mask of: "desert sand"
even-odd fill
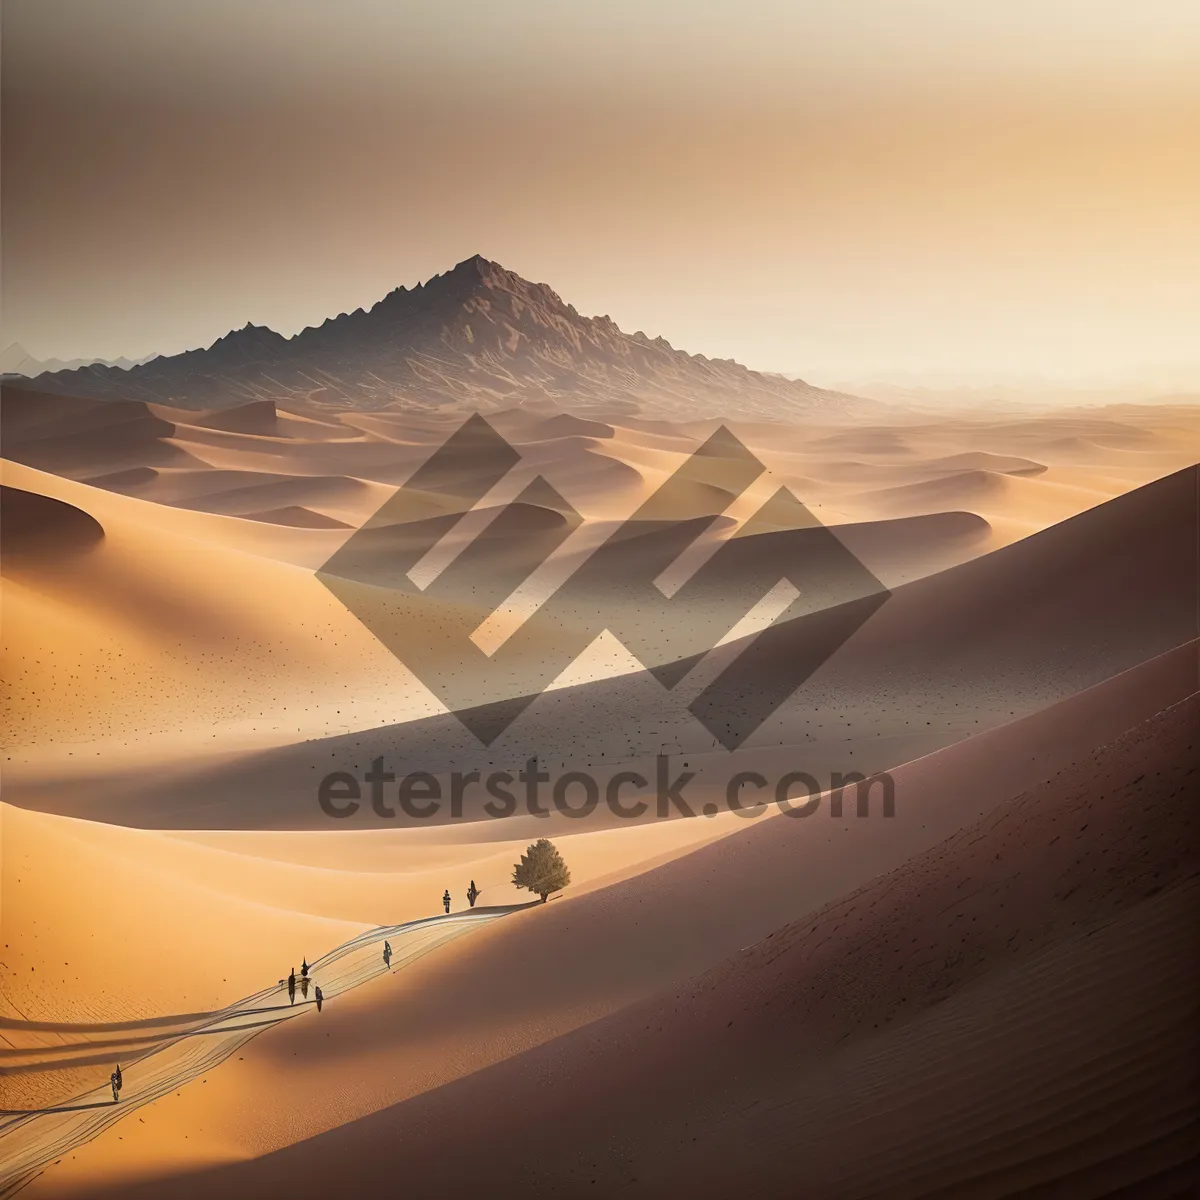
[[[995,1195],[1038,1187],[1101,1196],[1115,1184],[1153,1186],[1175,1195],[1194,1181],[1196,990],[1200,969],[1193,940],[1200,838],[1189,796],[1197,766],[1195,698],[1166,710],[996,807],[980,821],[795,924],[787,925],[693,981],[454,1084],[267,1156],[172,1182],[172,1195],[203,1195],[218,1187],[243,1196],[273,1184],[316,1196],[337,1186],[350,1162],[361,1187],[383,1191],[399,1172],[413,1188],[465,1193],[499,1177],[513,1191],[536,1186],[564,1194],[655,1194],[676,1185],[716,1197],[742,1186],[785,1195],[803,1162],[805,1190],[817,1195]],[[475,1133],[472,1155],[454,1153],[464,1126]]]
[[[364,1194],[389,1194],[397,1171],[416,1192],[624,1193],[785,1194],[802,1163],[806,1195],[999,1195],[1025,1186],[1099,1195],[1103,1179],[1176,1186],[1196,1117],[1192,1026],[1197,965],[1186,934],[1196,915],[1197,506],[1200,410],[1166,404],[1005,416],[867,409],[846,421],[825,396],[803,420],[771,421],[766,384],[727,422],[601,399],[570,412],[552,397],[492,396],[486,420],[513,447],[512,467],[466,453],[404,495],[407,523],[377,517],[460,423],[480,380],[467,372],[456,406],[396,409],[308,392],[199,405],[182,392],[118,401],[4,386],[3,701],[5,803],[0,808],[0,1107],[13,1114],[102,1102],[113,1062],[129,1063],[120,1110],[0,1117],[0,1182],[39,1195],[337,1194],[353,1174]],[[745,630],[697,664],[666,625],[644,658],[605,633],[485,748],[316,575],[373,520],[399,548],[467,513],[422,569],[447,622],[482,626],[507,594],[437,591],[472,555],[521,579],[543,539],[556,547],[495,638],[514,656],[537,657],[511,630],[724,424],[767,468],[742,492],[733,459],[716,458],[661,518],[689,523],[692,566],[724,552],[740,576],[773,570],[791,533],[754,514],[787,486],[888,591],[886,602],[731,754],[690,715],[723,660],[760,646],[759,687],[770,689],[841,609],[816,606],[760,639]],[[694,772],[697,810],[735,769],[892,772],[896,816],[762,813],[652,819],[485,818],[474,794],[457,820],[378,819],[368,807],[336,827],[314,802],[323,771],[363,771],[375,757],[447,780],[453,770],[518,766],[534,753],[552,769],[652,773],[659,753]],[[512,863],[535,837],[552,836],[572,868],[572,886],[542,907],[510,885]],[[321,1013],[281,1000],[278,980],[307,958],[329,1001]],[[687,367],[647,340],[655,392]],[[463,893],[473,878],[483,891],[472,918]],[[391,971],[378,958],[386,936],[398,952]],[[429,923],[449,887],[452,916]]]

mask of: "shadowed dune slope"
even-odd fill
[[[502,831],[509,840],[432,840],[408,831],[370,831],[347,838],[336,831],[288,836],[199,834],[192,838],[75,820],[0,806],[0,909],[3,913],[3,972],[0,976],[0,1110],[64,1102],[102,1083],[111,1067],[110,1053],[126,1054],[159,1038],[184,1015],[215,1011],[270,984],[292,964],[312,959],[365,928],[402,923],[429,915],[449,880],[455,888],[454,908],[466,906],[458,880],[476,879],[484,895],[502,905],[520,896],[510,885],[512,864],[529,843],[516,823]],[[734,821],[676,822],[649,829],[587,833],[569,839],[574,895],[637,872],[730,831]]]
[[[271,552],[311,541],[310,556],[325,555],[344,529],[304,529],[171,509],[4,463],[4,479],[27,499],[5,504],[4,607],[0,725],[4,729],[6,773],[24,756],[82,760],[102,761],[99,752],[138,760],[157,736],[199,754],[224,746],[243,729],[291,726],[300,737],[303,720],[313,719],[322,732],[347,726],[340,713],[365,700],[371,724],[401,709],[406,690],[393,660],[310,572],[255,552],[262,545]],[[8,541],[8,521],[34,532]]]
[[[216,430],[272,436],[277,436],[280,432],[275,404],[269,400],[245,404],[216,412],[192,421],[195,425]]]
[[[792,760],[820,778],[831,770],[881,770],[1056,702],[1197,638],[1197,469],[1190,467],[1009,547],[895,590],[879,610],[796,690],[748,744],[756,755],[773,746],[795,747]],[[172,787],[170,798],[132,778],[97,783],[85,793],[24,786],[10,797],[16,804],[125,823],[189,828],[201,819],[211,828],[313,828],[326,822],[313,800],[314,782],[331,769],[361,770],[378,754],[411,770],[444,771],[450,766],[518,765],[535,754],[544,762],[571,762],[584,744],[595,760],[628,758],[630,745],[652,755],[668,737],[694,749],[696,727],[685,697],[667,691],[645,672],[546,693],[483,755],[454,716],[446,715],[267,751],[196,774]],[[811,639],[825,636],[819,614],[784,625],[757,640],[756,687],[785,690],[794,683],[792,662],[811,651]],[[735,693],[719,699],[736,715],[745,699]]]
[[[1200,962],[1192,935],[1200,908],[1200,818],[1194,805],[1200,702],[1194,697],[1152,718],[890,873],[757,944],[693,982],[458,1083],[254,1161],[127,1190],[125,1195],[331,1195],[352,1162],[358,1195],[390,1195],[398,1177],[417,1193],[517,1195],[733,1195],[873,1196],[1107,1195],[1115,1184],[1183,1195],[1196,1170],[1190,1148],[1197,1130],[1197,990]],[[464,1130],[470,1130],[471,1154],[461,1153]]]
[[[279,508],[240,514],[245,518],[269,523],[302,528],[327,529],[346,529],[350,528],[347,524],[334,518],[298,505],[290,505]]]
[[[55,395],[4,385],[0,405],[4,428],[4,456],[42,470],[69,475],[108,473],[162,465],[201,465],[186,450],[167,441],[175,432],[174,424],[152,413],[148,405],[140,401],[113,401],[104,403],[75,397]]]
[[[64,1193],[66,1181],[143,1176],[151,1160],[170,1173],[180,1162],[176,1146],[187,1145],[189,1162],[261,1155],[403,1101],[560,1037],[695,976],[771,933],[866,885],[974,824],[1005,799],[1036,787],[1197,688],[1195,646],[1136,669],[1036,716],[960,744],[896,771],[896,817],[859,819],[851,802],[843,818],[833,819],[825,806],[808,820],[765,816],[717,842],[579,895],[573,894],[480,933],[466,952],[432,956],[411,967],[401,994],[385,987],[365,989],[323,1024],[317,1037],[300,1026],[274,1031],[247,1049],[245,1062],[230,1063],[205,1086],[159,1102],[146,1115],[146,1124],[103,1137],[55,1177]],[[246,1096],[287,1095],[287,1105],[246,1108]],[[568,862],[585,857],[573,847],[594,835],[561,841]],[[640,838],[654,831],[632,828],[620,834]]]
[[[94,546],[105,536],[103,526],[94,517],[78,508],[57,499],[6,485],[0,485],[0,549],[6,569],[20,570],[36,563],[39,559],[52,560],[70,556]]]

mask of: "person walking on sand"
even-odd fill
[[[451,897],[448,889],[446,889],[442,898],[446,915],[450,913]]]
[[[294,967],[292,967],[288,979],[288,990],[290,1003],[294,1004],[296,985],[296,979]]]
[[[468,903],[470,907],[473,908],[479,893],[474,880],[472,878],[467,894]]]
[[[305,958],[302,962],[302,969],[301,974],[302,978],[307,979],[309,972],[309,967]]]
[[[117,1074],[115,1070],[110,1076],[110,1081],[112,1090],[113,1100],[114,1103],[118,1102],[119,1098],[119,1085],[117,1079]]]
[[[118,1092],[123,1085],[123,1078],[121,1069],[119,1063],[116,1066],[115,1075]]]
[[[322,1007],[323,997],[322,991],[320,986],[316,984],[315,991],[315,1001],[318,1012],[320,1013]]]
[[[389,941],[385,940],[383,955],[386,968],[390,969],[390,963],[392,955],[392,949]]]

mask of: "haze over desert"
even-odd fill
[[[0,349],[0,1197],[648,1196],[853,1198],[1168,1197],[1200,1192],[1200,368],[1184,332],[1197,307],[1192,76],[1182,67],[1200,27],[1165,0],[1134,14],[1050,2],[1037,18],[998,6],[571,6],[383,5],[13,1],[4,13],[4,335]]]

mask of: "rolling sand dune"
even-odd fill
[[[1031,530],[1043,528],[1100,504],[1107,498],[1107,493],[1028,476],[987,470],[966,470],[930,480],[882,489],[850,497],[848,502],[899,515],[942,512],[949,509],[968,510],[983,516],[1025,522]]]
[[[351,529],[350,525],[333,517],[296,505],[292,505],[258,512],[249,512],[240,514],[246,518],[274,524],[304,528],[337,529]]]
[[[289,474],[214,469],[202,466],[194,469],[151,468],[86,479],[87,483],[129,493],[159,503],[174,505],[182,502],[268,484],[302,485],[308,477]]]
[[[904,432],[884,427],[875,427],[835,433],[816,440],[811,444],[815,448],[824,451],[850,452],[856,454],[898,456],[905,456],[913,452],[904,439]]]
[[[170,441],[176,426],[151,413],[145,404],[133,401],[101,404],[64,397],[47,398],[43,394],[5,386],[3,390],[4,454],[43,470],[72,475],[107,473],[152,465],[196,465],[198,461],[186,450]]]
[[[550,1190],[559,1195],[661,1194],[667,1185],[705,1196],[791,1194],[799,1168],[807,1195],[990,1196],[1041,1188],[1075,1196],[1108,1195],[1112,1185],[1156,1184],[1177,1195],[1195,1173],[1198,958],[1192,936],[1200,903],[1200,827],[1188,797],[1198,768],[1194,698],[1150,719],[896,869],[767,938],[687,985],[458,1082],[252,1161],[144,1185],[154,1195],[258,1194],[274,1185],[300,1195],[330,1194],[351,1162],[361,1194],[389,1193],[398,1176],[417,1191]],[[565,934],[571,903],[499,926],[463,947],[464,964],[492,943],[558,915]],[[589,925],[576,915],[569,932],[587,942]],[[472,1154],[457,1153],[464,1127],[472,1130]],[[735,838],[703,851],[710,859],[738,845]],[[325,1075],[333,1059],[304,1067],[310,1078]],[[543,1136],[551,1113],[556,1137]]]
[[[413,708],[413,688],[396,662],[310,573],[275,558],[285,544],[320,561],[346,535],[344,530],[297,529],[175,510],[7,465],[9,486],[55,493],[44,503],[82,528],[85,520],[100,526],[105,533],[86,554],[74,553],[66,542],[51,541],[33,557],[6,558],[4,599],[5,723],[7,765],[48,753],[58,761],[143,757],[159,738],[186,757],[245,738],[271,740],[339,727]],[[286,606],[290,620],[279,624],[270,605]]]
[[[975,512],[992,524],[991,548],[1003,545],[1196,461],[1200,432],[1193,409],[1126,405],[1102,409],[1064,411],[1001,421],[970,410],[945,412],[934,423],[925,415],[910,413],[902,424],[861,423],[855,430],[816,425],[769,428],[740,422],[737,430],[780,476],[796,478],[800,496],[816,504],[826,520],[830,514],[845,520],[895,516],[914,511],[937,511],[938,504]],[[966,472],[1009,476],[1013,484],[1039,482],[1045,487],[1007,486],[1005,481],[964,481],[948,486],[953,495],[919,486]],[[916,508],[907,485],[916,485]]]
[[[73,558],[97,545],[104,536],[104,528],[90,514],[54,498],[8,486],[0,486],[0,551],[6,568],[25,572],[38,563]]]
[[[229,486],[176,500],[177,506],[230,515],[243,515],[260,507],[300,505],[332,509],[357,514],[360,523],[371,515],[384,501],[389,493],[385,488],[343,476],[302,476],[248,480],[240,485]]]
[[[118,1053],[124,1059],[123,1073],[137,1076],[137,1088],[125,1090],[118,1104],[107,1083],[77,1091],[64,1103],[0,1110],[0,1133],[6,1153],[0,1161],[0,1193],[13,1195],[48,1166],[143,1107],[212,1072],[258,1034],[322,1007],[376,977],[401,970],[426,954],[523,906],[495,909],[478,908],[467,914],[446,915],[364,931],[303,966],[298,977],[283,979],[233,1003],[209,1012],[176,1014],[157,1020],[67,1026],[39,1023],[5,1022],[17,1046],[3,1053],[8,1076],[41,1069],[45,1059],[73,1064],[61,1070],[81,1073]],[[65,1038],[52,1052],[37,1042],[38,1035]],[[380,950],[389,939],[395,944],[387,962]]]
[[[568,412],[563,412],[539,421],[528,431],[539,440],[553,439],[577,436],[605,439],[613,438],[615,434],[614,426],[601,422],[579,418]]]
[[[500,828],[503,841],[372,834],[349,838],[331,832],[298,841],[276,836],[183,838],[30,813],[5,806],[0,812],[4,830],[2,898],[6,908],[4,970],[0,978],[0,1028],[12,1052],[0,1051],[6,1075],[0,1109],[56,1104],[105,1080],[98,1067],[117,1050],[127,1056],[268,983],[292,961],[316,957],[367,929],[421,918],[433,908],[449,876],[476,878],[487,897],[515,900],[507,875],[526,843],[516,829]],[[578,893],[734,831],[736,821],[678,823],[651,831],[590,832],[573,838],[572,864]],[[219,941],[237,927],[238,953],[222,955]],[[151,901],[157,919],[139,923],[136,913]]]
[[[173,439],[173,443],[196,461],[216,469],[255,472],[269,474],[286,473],[300,476],[319,475],[344,475],[395,485],[408,477],[430,451],[427,447],[416,445],[408,447],[363,436],[351,436],[335,441],[323,440],[310,442],[297,439],[271,439],[248,435],[213,433],[202,441],[189,435]]]
[[[551,291],[476,256],[425,285],[287,338],[257,326],[129,370],[97,365],[4,388],[0,870],[0,1183],[40,1195],[634,1195],[876,1197],[1170,1195],[1200,1186],[1185,1155],[1198,1129],[1200,834],[1195,805],[1200,715],[1200,408],[1166,404],[1029,411],[890,406],[687,353],[578,312]],[[550,775],[640,773],[644,816],[486,815],[482,775],[534,759]],[[321,777],[379,761],[397,775],[424,769],[458,797],[425,821],[402,813],[395,781],[340,820],[317,804]],[[745,778],[731,812],[731,776],[891,771],[895,794],[824,794],[809,817],[785,816]],[[520,906],[511,865],[538,836],[553,837],[572,868],[571,886],[546,905]],[[278,979],[303,960],[317,965],[324,1011],[281,998]],[[692,774],[677,808],[655,803],[662,768]],[[115,1059],[126,1065],[126,1105],[103,1093]],[[481,907],[465,912],[468,881],[482,886]]]
[[[905,512],[905,498],[911,495],[951,504],[973,498],[970,484],[996,480],[991,494],[996,494],[1004,476],[1037,476],[1048,470],[1045,466],[1027,459],[976,452],[965,452],[961,454],[889,463],[791,456],[794,462],[809,473],[819,494],[827,492],[831,485],[839,489],[833,495],[843,502],[878,505],[881,512]],[[862,493],[852,490],[868,484],[872,490]],[[988,489],[982,486],[978,492],[978,497],[988,497]],[[889,499],[899,501],[889,508]]]
[[[1148,715],[1197,682],[1194,646],[1032,717],[939,753],[898,772],[896,818],[770,817],[654,869],[504,923],[411,968],[401,995],[375,985],[347,998],[316,1041],[298,1025],[273,1031],[207,1082],[161,1101],[120,1143],[113,1132],[83,1150],[56,1177],[65,1195],[74,1181],[129,1178],[188,1140],[187,1161],[257,1155],[425,1091],[428,1095],[310,1142],[240,1168],[224,1185],[248,1196],[269,1177],[330,1188],[319,1161],[352,1161],[374,1173],[374,1145],[394,1164],[401,1153],[410,1184],[465,1183],[476,1169],[516,1181],[543,1088],[571,1136],[537,1158],[570,1193],[572,1173],[581,1161],[612,1185],[625,1180],[625,1160],[642,1146],[649,1159],[675,1152],[676,1119],[719,1123],[717,1078],[737,1108],[769,1087],[787,1087],[829,1054],[874,1035],[873,1026],[901,1028],[934,1000],[1021,962],[1079,928],[1120,913],[1139,896],[1168,888],[1195,869],[1195,819],[1180,803],[1195,756],[1174,751],[1194,743],[1191,706],[1156,720]],[[819,914],[673,997],[649,1000],[654,993],[814,911]],[[460,1128],[450,1111],[481,1129],[478,1156],[449,1156],[435,1130]],[[237,1096],[288,1094],[286,1110],[258,1110],[249,1124]],[[374,1132],[380,1121],[404,1129],[403,1150]],[[616,1134],[623,1154],[615,1161],[592,1140]],[[592,1030],[588,1023],[645,999],[646,1003]],[[629,1086],[618,1119],[605,1091]],[[629,1049],[596,1063],[600,1042]],[[891,947],[918,953],[911,975]],[[972,829],[998,803],[1021,796]],[[592,1081],[582,1089],[570,1082],[580,1071]],[[465,1076],[457,1086],[433,1092],[439,1083]],[[774,1011],[784,1003],[810,1018]],[[964,887],[977,870],[983,887]],[[539,1044],[545,1053],[512,1057]],[[775,966],[777,946],[792,955]],[[818,910],[851,892],[823,916]]]
[[[149,403],[152,412],[174,423],[218,429],[234,432],[245,426],[244,432],[270,435],[287,434],[310,440],[337,440],[346,436],[346,428],[338,415],[298,401],[286,411],[270,402],[253,401],[247,404],[222,405],[208,410],[182,408],[162,403]]]
[[[38,391],[5,383],[1,399],[6,441],[10,439],[16,445],[48,438],[73,437],[82,442],[85,434],[123,427],[144,427],[147,420],[160,422],[155,428],[169,432],[174,423],[159,417],[143,402],[118,400],[102,403],[91,399]]]
[[[1194,461],[1200,430],[1189,425],[1189,410],[1159,407],[1137,412],[1115,409],[1116,420],[1092,413],[998,422],[958,417],[844,428],[741,421],[734,428],[787,484],[827,522],[875,520],[948,509],[974,512],[993,527],[989,539],[963,551],[970,554],[1003,545]],[[6,387],[11,421],[5,423],[9,456],[36,466],[172,505],[227,490],[225,472],[242,472],[246,483],[342,477],[370,490],[394,486],[406,480],[464,418],[457,407],[435,411],[359,412],[319,407],[298,398],[286,412],[269,399],[202,413],[157,403],[107,402]],[[623,518],[717,426],[717,421],[648,421],[622,415],[599,421],[549,407],[503,408],[488,419],[521,450],[525,470],[538,470],[589,518]],[[334,508],[302,493],[291,497],[238,508],[235,499],[216,502],[216,510],[251,514],[296,505],[356,526],[385,499],[374,490]]]
[[[27,1069],[3,1081],[3,1108],[16,1108],[61,1100],[81,1086],[93,1086],[107,1077],[93,1061],[69,1062],[54,1048],[64,1041],[84,1042],[90,1026],[208,1012],[265,983],[266,962],[285,974],[289,956],[318,953],[362,931],[365,923],[314,915],[280,902],[282,894],[249,902],[228,886],[229,871],[253,867],[232,857],[224,870],[219,855],[210,855],[209,873],[177,871],[171,843],[132,831],[114,838],[108,828],[4,808],[4,963],[3,1018],[51,1024],[34,1043],[47,1047],[42,1070]],[[231,929],[237,929],[236,945],[226,950],[222,945]],[[74,1057],[91,1052],[81,1045]]]
[[[83,481],[93,486],[115,491],[135,494],[147,485],[152,484],[162,474],[154,467],[140,466],[121,470],[102,473],[98,475],[84,477]],[[181,471],[180,475],[187,475],[187,471]]]
[[[949,568],[969,556],[967,550],[987,540],[992,529],[985,519],[971,512],[957,511],[941,511],[934,514],[883,521],[835,525],[831,526],[841,543],[882,582],[892,587]]]
[[[1113,419],[1107,416],[1082,413],[1073,413],[1023,420],[1009,421],[997,427],[1007,441],[1031,443],[1050,438],[1084,438],[1095,445],[1128,448],[1142,447],[1155,440],[1155,434],[1138,423]]]
[[[1056,702],[1198,637],[1196,595],[1197,471],[1192,469],[1152,484],[1006,548],[894,590],[884,604],[764,724],[740,754],[753,760],[777,752],[822,779],[834,770],[880,771]],[[361,773],[375,756],[442,775],[453,769],[520,766],[529,756],[560,767],[570,762],[610,771],[634,760],[644,765],[663,748],[689,759],[699,778],[726,777],[738,761],[700,735],[688,708],[700,685],[667,691],[647,671],[545,692],[484,752],[454,716],[442,715],[275,749],[204,768],[173,781],[168,795],[125,770],[97,774],[86,791],[62,785],[49,774],[10,773],[8,796],[14,802],[72,815],[138,825],[225,828],[320,828],[326,820],[314,804],[314,782],[331,769]],[[820,613],[784,625],[754,643],[765,648],[755,676],[757,687],[790,689],[795,681],[789,663],[825,632]],[[735,694],[721,699],[727,713],[753,700]],[[366,808],[350,824],[377,823]]]
[[[393,489],[383,484],[341,476],[300,475],[206,468],[196,469],[142,468],[89,478],[83,482],[161,504],[246,517],[271,506],[271,501],[289,501],[276,507],[307,507],[321,511],[356,527],[369,518],[390,496]]]
[[[1013,456],[998,455],[983,451],[970,451],[927,461],[924,465],[928,469],[950,473],[971,470],[980,470],[1013,475],[1030,475],[1039,474],[1047,469],[1044,464],[1025,458]]]
[[[261,401],[220,410],[193,420],[191,424],[204,428],[229,432],[254,434],[268,436],[287,436],[274,403],[270,401]]]

